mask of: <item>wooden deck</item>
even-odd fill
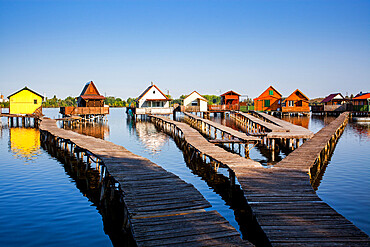
[[[165,170],[147,159],[134,154],[122,147],[107,141],[88,136],[81,135],[74,132],[58,128],[55,120],[43,118],[39,129],[52,138],[62,139],[70,143],[96,157],[103,162],[110,176],[119,183],[123,194],[123,199],[128,211],[133,236],[138,246],[250,246],[248,242],[241,240],[240,235],[217,211],[204,211],[211,206],[204,198],[192,185],[185,182],[175,175]]]
[[[227,166],[232,169],[243,189],[246,197],[260,225],[273,246],[370,246],[370,240],[368,236],[319,198],[312,187],[310,181],[310,177],[314,165],[324,157],[326,151],[332,149],[342,132],[348,120],[348,113],[344,113],[334,121],[316,134],[312,139],[307,141],[283,160],[270,169],[264,168],[257,163],[251,160],[239,163],[241,160],[228,155],[205,140],[201,135],[182,123],[173,121],[162,117],[151,117],[155,123],[165,129],[172,128],[172,132],[178,135],[202,154],[211,157],[215,161]]]

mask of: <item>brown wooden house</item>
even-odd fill
[[[92,80],[85,85],[80,95],[77,99],[77,103],[78,107],[104,107],[104,101],[105,97],[101,95],[100,95],[95,85],[94,84]]]
[[[280,111],[281,109],[281,103],[282,95],[273,87],[271,86],[263,92],[260,96],[254,99],[254,110],[257,111]]]
[[[308,112],[310,111],[309,104],[309,98],[302,93],[298,88],[297,90],[296,90],[282,102],[282,112],[289,112],[293,113],[302,112]]]
[[[240,94],[237,93],[231,90],[227,92],[221,95],[220,94],[221,100],[221,105],[239,105],[239,100]]]

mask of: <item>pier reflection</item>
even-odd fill
[[[36,159],[36,156],[40,154],[40,134],[38,129],[30,128],[13,128],[13,127],[9,129],[10,140],[9,145],[9,149],[14,155],[14,157],[26,160],[32,160]]]
[[[127,223],[128,219],[125,213],[125,209],[121,191],[106,185],[109,184],[115,183],[108,175],[107,179],[110,180],[104,183],[99,169],[100,165],[87,163],[68,152],[59,148],[55,145],[47,142],[42,142],[42,148],[46,150],[51,156],[57,158],[58,161],[62,163],[66,173],[73,181],[82,194],[91,201],[103,218],[104,231],[109,237],[114,246],[136,246],[129,229],[124,227]]]

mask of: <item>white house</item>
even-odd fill
[[[172,108],[170,108],[169,102],[171,101],[157,86],[152,83],[151,84],[136,100],[136,114],[171,114],[172,112]]]
[[[192,93],[187,96],[184,100],[185,111],[191,111],[198,112],[198,111],[202,112],[206,112],[208,109],[208,100],[206,99],[197,92],[195,91],[192,92]]]

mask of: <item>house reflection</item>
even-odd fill
[[[367,137],[369,140],[370,138],[370,122],[354,122],[356,123],[352,123],[351,126],[355,132],[359,135],[360,138]]]
[[[282,116],[282,119],[288,122],[292,123],[296,125],[301,126],[308,129],[309,128],[310,116],[294,117],[286,116]]]
[[[26,159],[27,160],[31,160],[36,159],[36,157],[40,152],[40,133],[38,129],[30,128],[10,128],[9,131],[10,139],[9,146],[10,150],[16,158]]]
[[[156,128],[155,125],[150,122],[144,121],[136,121],[136,122],[129,119],[127,119],[127,126],[128,126],[131,133],[135,133],[138,137],[140,141],[144,144],[146,150],[147,150],[153,155],[160,152],[163,146],[169,141],[169,137],[165,134],[163,132],[159,132]]]
[[[75,126],[72,126],[66,125],[63,127],[67,130],[71,130],[80,134],[81,134],[94,137],[97,138],[104,139],[108,137],[109,137],[109,131],[110,133],[109,127],[108,125],[100,123],[86,123]]]

